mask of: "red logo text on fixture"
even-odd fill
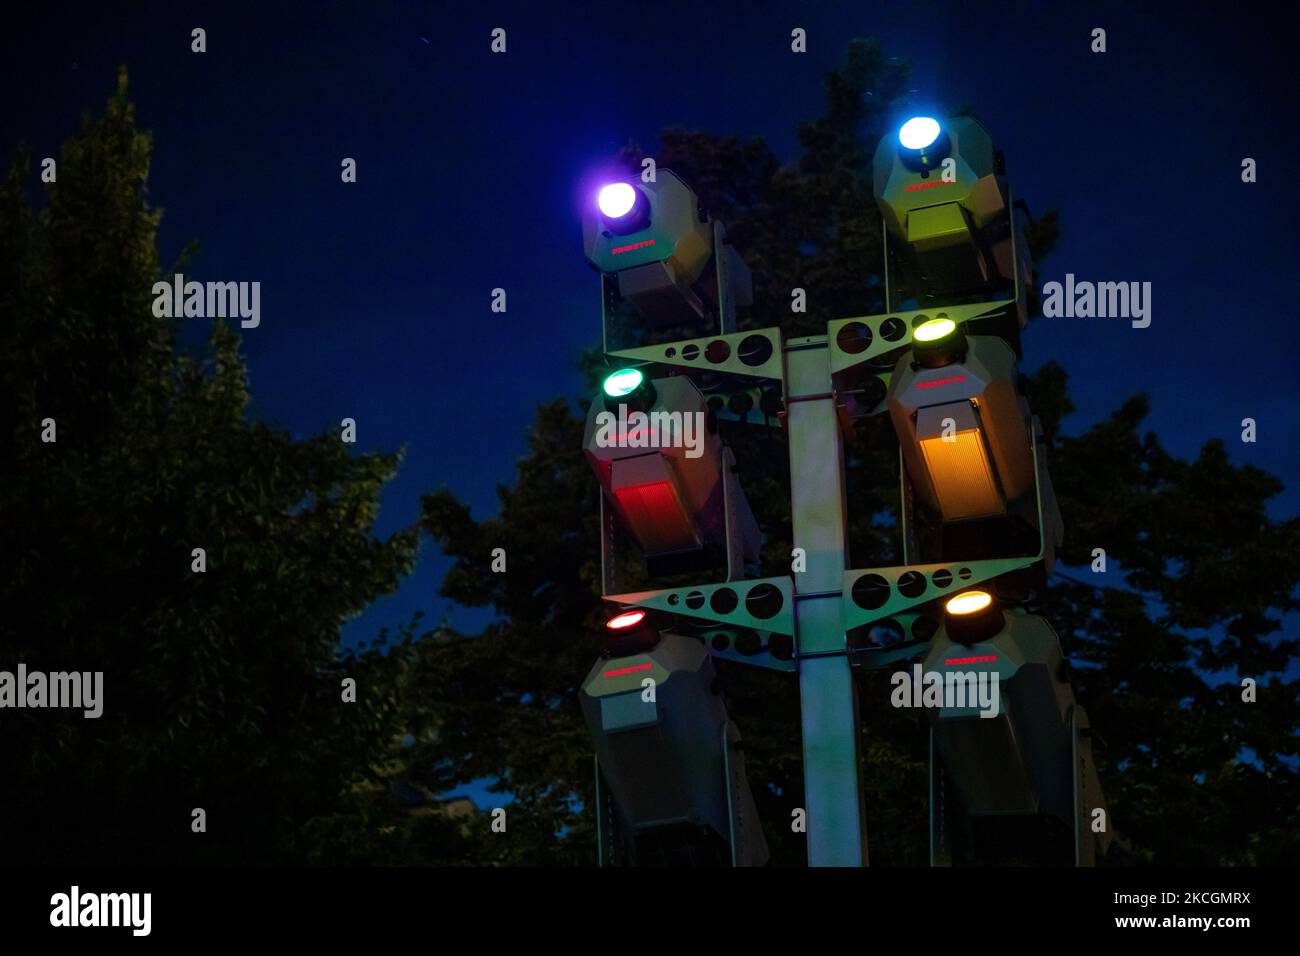
[[[611,249],[611,254],[619,254],[654,245],[656,241],[651,239],[619,247],[615,247]]]
[[[958,383],[966,381],[966,376],[962,375],[949,376],[949,377],[928,382],[917,382],[915,387],[919,389],[939,387],[945,385]]]
[[[651,669],[651,663],[645,663],[643,664],[630,666],[605,672],[603,676],[608,677],[619,676],[639,671]]]

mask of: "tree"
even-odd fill
[[[1029,381],[1031,401],[1047,427],[1054,480],[1068,528],[1063,564],[1087,568],[1093,547],[1103,543],[1122,568],[1121,587],[1098,588],[1063,578],[1037,599],[1077,662],[1076,685],[1103,745],[1097,754],[1120,843],[1116,860],[1247,863],[1293,859],[1297,835],[1290,827],[1300,788],[1295,762],[1296,692],[1283,675],[1296,656],[1296,642],[1277,639],[1278,616],[1292,609],[1300,568],[1297,521],[1272,522],[1264,509],[1281,484],[1253,468],[1235,468],[1212,442],[1195,462],[1179,462],[1139,429],[1147,407],[1140,397],[1127,401],[1108,420],[1074,437],[1059,430],[1070,407],[1064,370],[1050,363]],[[465,605],[494,607],[501,619],[482,634],[415,646],[424,698],[438,701],[415,717],[434,727],[404,771],[441,789],[488,777],[515,797],[513,816],[531,821],[527,840],[507,840],[493,858],[517,863],[593,860],[590,748],[575,695],[595,653],[599,619],[596,517],[598,489],[580,453],[582,418],[562,399],[540,409],[515,486],[499,488],[500,515],[478,521],[446,490],[425,498],[422,525],[455,562],[441,593]],[[799,128],[803,156],[784,167],[764,142],[675,129],[663,131],[655,159],[690,182],[705,206],[722,221],[754,272],[757,326],[778,315],[787,334],[821,334],[828,319],[883,310],[879,216],[872,201],[869,161],[887,107],[904,91],[908,65],[885,57],[875,42],[853,41],[845,67],[827,77],[825,115]],[[887,674],[859,675],[868,831],[873,862],[922,864],[928,859],[925,720],[888,706]],[[803,804],[796,683],[784,676],[720,663],[730,707],[745,736],[747,765],[776,862],[801,863],[802,839],[789,833],[790,810]],[[885,415],[864,421],[846,449],[854,519],[849,531],[854,568],[899,563],[897,523],[881,518],[896,506],[897,442]],[[729,428],[748,496],[765,527],[764,574],[788,573],[790,538],[784,449],[768,430]],[[1236,684],[1215,685],[1215,673],[1236,670],[1267,685],[1258,704],[1241,704]],[[1051,212],[1038,218],[1030,236],[1035,262],[1050,252],[1060,223]],[[487,573],[488,554],[497,545],[509,549],[509,574]],[[792,287],[808,289],[808,314],[790,313]],[[593,352],[583,358],[593,394],[602,360]],[[622,158],[638,170],[640,150],[630,146]]]
[[[154,317],[152,287],[160,275],[155,236],[160,216],[147,202],[150,137],[136,129],[124,70],[105,111],[65,145],[39,214],[26,200],[28,161],[18,157],[0,194],[0,405],[9,411],[0,434],[0,607],[0,658],[8,670],[103,672],[102,717],[86,720],[80,711],[6,710],[0,759],[5,858],[45,863],[275,862],[376,854],[394,811],[382,798],[384,754],[396,747],[397,699],[405,657],[376,650],[339,655],[339,626],[410,571],[417,540],[414,528],[379,541],[371,533],[380,490],[401,460],[398,454],[351,455],[335,433],[301,440],[247,417],[248,389],[236,333],[219,320],[200,355],[179,351],[175,321]],[[191,832],[193,808],[206,811],[207,834]],[[344,677],[357,681],[356,704],[342,702]],[[54,420],[56,442],[41,441],[45,419]],[[194,570],[201,547],[207,571]]]
[[[1148,407],[1142,396],[1125,401],[1109,420],[1076,437],[1061,436],[1056,421],[1049,421],[1057,495],[1071,524],[1061,561],[1088,568],[1098,546],[1114,564],[1101,581],[1118,576],[1124,586],[1099,588],[1065,576],[1048,594],[1047,609],[1076,665],[1075,685],[1103,742],[1099,763],[1121,841],[1116,859],[1167,864],[1248,865],[1291,864],[1300,845],[1294,821],[1300,802],[1296,739],[1300,710],[1295,677],[1288,678],[1300,644],[1280,636],[1282,614],[1296,610],[1295,590],[1300,574],[1300,520],[1271,521],[1266,503],[1283,489],[1279,480],[1251,466],[1232,466],[1220,441],[1207,442],[1194,462],[1178,460],[1162,449],[1154,434],[1139,432]],[[1064,372],[1049,365],[1038,378],[1039,391],[1053,393],[1057,409],[1068,410]],[[1243,702],[1241,678],[1257,680],[1257,702]]]

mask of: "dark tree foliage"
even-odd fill
[[[414,528],[383,542],[370,534],[380,491],[399,463],[397,455],[351,455],[336,432],[297,442],[283,431],[248,420],[248,388],[236,333],[219,320],[199,356],[179,351],[175,322],[154,317],[152,285],[160,275],[155,240],[160,214],[147,204],[150,138],[136,129],[123,73],[105,111],[65,145],[38,213],[27,202],[29,162],[20,156],[0,192],[0,405],[7,413],[0,435],[0,670],[103,671],[103,716],[93,720],[68,710],[4,710],[0,723],[0,855],[11,862],[267,862],[346,858],[360,846],[369,856],[388,825],[382,759],[394,739],[402,656],[338,653],[340,624],[396,585],[411,566],[417,538]],[[358,681],[357,703],[341,702],[345,676]],[[207,812],[207,834],[191,832],[192,809]],[[192,572],[194,548],[206,549],[206,573]],[[57,441],[42,442],[44,419],[54,419]]]
[[[1177,459],[1162,449],[1155,435],[1139,430],[1148,410],[1144,396],[1126,400],[1109,420],[1078,436],[1053,438],[1053,477],[1068,529],[1061,560],[1088,569],[1096,547],[1106,548],[1108,574],[1080,576],[1122,581],[1124,586],[1099,588],[1070,576],[1051,589],[1045,611],[1056,625],[1075,664],[1075,685],[1104,744],[1098,756],[1120,840],[1117,860],[1174,864],[1293,865],[1300,842],[1296,731],[1300,716],[1294,667],[1298,643],[1282,636],[1281,614],[1296,610],[1295,589],[1300,573],[1300,520],[1271,521],[1266,503],[1283,489],[1280,480],[1251,466],[1233,466],[1219,440],[1207,442],[1194,462]],[[1068,411],[1063,371],[1048,365],[1036,379],[1044,395],[1037,403]],[[1242,677],[1258,681],[1256,703],[1243,703]]]
[[[1077,570],[1058,576],[1037,609],[1053,619],[1076,666],[1076,689],[1101,740],[1097,754],[1118,840],[1113,861],[1260,863],[1294,860],[1297,847],[1296,681],[1283,678],[1298,648],[1278,635],[1300,576],[1300,522],[1269,520],[1265,509],[1281,483],[1254,468],[1232,466],[1219,443],[1209,442],[1195,462],[1174,459],[1142,427],[1147,403],[1136,396],[1082,435],[1065,435],[1059,426],[1070,411],[1065,370],[1050,362],[1029,380],[1030,398],[1051,439],[1051,469],[1068,529],[1062,564]],[[527,829],[494,857],[517,863],[593,860],[591,757],[575,693],[596,652],[594,629],[599,621],[596,515],[598,490],[580,452],[583,409],[560,400],[540,409],[515,486],[499,488],[500,515],[478,521],[446,490],[426,498],[422,525],[456,562],[441,593],[466,605],[494,607],[501,619],[482,634],[418,646],[429,733],[407,772],[444,788],[487,776],[516,798],[509,817]],[[781,165],[765,142],[675,129],[663,131],[655,162],[682,175],[728,231],[755,274],[754,328],[779,323],[790,334],[821,334],[827,320],[882,310],[881,225],[872,196],[869,160],[889,107],[906,90],[907,64],[885,57],[875,42],[853,41],[845,67],[827,77],[825,114],[799,128],[803,153],[795,165]],[[871,857],[876,864],[927,862],[927,743],[925,718],[889,707],[888,674],[860,675],[864,788]],[[744,734],[751,780],[777,863],[803,862],[802,839],[788,831],[791,811],[803,804],[796,682],[783,675],[722,663],[728,703]],[[884,566],[901,561],[897,525],[897,441],[885,416],[864,421],[847,445],[852,566]],[[786,573],[791,548],[786,451],[782,437],[753,426],[727,432],[743,470],[741,480],[765,528],[764,573]],[[1035,262],[1051,251],[1060,229],[1055,211],[1039,215],[1029,235]],[[508,549],[508,574],[486,573],[494,547]],[[1242,703],[1239,676],[1258,680],[1258,703]],[[1090,571],[1093,548],[1104,547],[1111,563],[1105,575]],[[808,313],[791,314],[790,289],[808,290]],[[594,389],[602,358],[593,352],[582,359]],[[639,169],[640,150],[629,146],[622,159]]]

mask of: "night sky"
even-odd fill
[[[407,462],[385,495],[381,534],[414,521],[420,495],[446,483],[482,517],[496,510],[496,484],[511,482],[537,403],[581,391],[576,355],[599,338],[597,280],[581,255],[579,178],[630,139],[654,153],[657,132],[669,124],[766,139],[785,162],[797,158],[796,125],[821,113],[824,74],[842,64],[849,37],[877,36],[888,54],[911,59],[917,105],[976,108],[1005,154],[1013,187],[1035,213],[1059,207],[1064,237],[1040,278],[1152,282],[1152,326],[1136,330],[1124,319],[1039,319],[1025,340],[1027,371],[1053,358],[1068,368],[1076,411],[1066,431],[1079,432],[1138,390],[1152,395],[1150,426],[1172,452],[1191,457],[1207,438],[1224,438],[1234,461],[1255,463],[1293,485],[1298,441],[1297,233],[1294,29],[1283,25],[1280,5],[1222,4],[1214,15],[1196,4],[850,3],[696,3],[618,4],[48,4],[7,26],[1,143],[6,161],[25,136],[38,163],[76,129],[82,111],[103,109],[119,64],[128,65],[139,124],[154,134],[151,200],[165,209],[160,238],[164,265],[192,238],[203,246],[186,277],[262,282],[261,327],[242,331],[257,414],[305,436],[355,417],[361,449],[409,448]],[[450,608],[435,592],[446,564],[426,540],[418,568],[399,591],[347,626],[348,641],[361,640],[423,608],[433,624]],[[1295,515],[1300,498],[1291,486],[1272,513]],[[358,184],[340,183],[342,157],[358,160]],[[1258,419],[1258,444],[1240,443],[1240,421]],[[508,30],[508,53],[489,52],[492,28]],[[457,609],[452,624],[473,630],[485,616]],[[190,29],[207,29],[207,53],[190,53]],[[1089,52],[1092,28],[1106,28],[1108,53]],[[793,27],[808,31],[808,53],[789,51]],[[1241,183],[1242,158],[1258,160],[1258,183]],[[489,311],[493,288],[507,289],[507,314]],[[211,323],[193,318],[186,334],[201,342]]]

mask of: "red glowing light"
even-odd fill
[[[695,525],[675,482],[666,479],[615,488],[614,495],[636,538],[645,550],[654,553],[685,550],[698,545]]]
[[[912,185],[907,185],[905,188],[906,191],[915,191],[930,188],[934,188],[942,185],[951,184],[941,180],[935,180]]]
[[[633,610],[622,613],[607,621],[606,624],[607,629],[617,631],[623,631],[634,627],[641,623],[646,616],[646,612],[642,610]]]
[[[998,660],[996,655],[982,655],[966,657],[945,659],[945,665],[965,665],[981,663],[994,663]]]

